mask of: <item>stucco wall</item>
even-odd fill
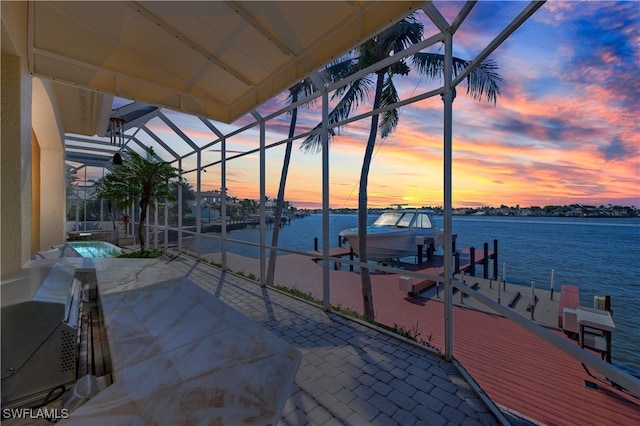
[[[11,272],[20,268],[31,257],[31,183],[32,179],[31,156],[31,80],[23,65],[21,58],[2,53],[2,72],[2,116],[1,125],[2,129],[0,142],[1,152],[1,233],[2,243],[0,268],[2,273]]]
[[[4,274],[19,269],[31,256],[31,238],[32,200],[31,183],[32,179],[31,154],[31,77],[28,71],[27,56],[27,2],[1,2],[2,16],[1,93],[1,104],[0,163],[1,167],[0,216],[1,247],[0,252],[0,272]]]
[[[39,235],[39,240],[35,251],[49,249],[54,245],[62,244],[65,240],[65,197],[64,140],[63,132],[58,117],[57,106],[49,86],[49,82],[34,77],[32,85],[32,123],[33,131],[40,153],[40,180],[33,182],[34,190],[39,187],[39,194],[40,214],[38,219]]]

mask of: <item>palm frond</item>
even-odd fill
[[[153,150],[147,150],[148,159],[135,152],[130,152],[126,154],[122,165],[117,166],[112,172],[98,181],[96,191],[98,198],[115,201],[121,206],[129,206],[144,196],[145,187],[149,192],[152,200],[159,199],[173,199],[171,192],[172,185],[171,181],[178,176],[178,171],[169,163],[157,161],[153,154]]]
[[[503,80],[498,71],[498,67],[495,61],[488,59],[481,63],[466,77],[467,87],[467,94],[472,96],[474,100],[482,101],[485,97],[487,101],[496,104],[497,98],[500,94],[500,84]]]
[[[298,99],[307,97],[316,92],[317,92],[317,89],[310,79],[307,78],[297,83],[290,88],[289,89],[289,93],[287,99],[287,103],[291,104],[298,101]],[[302,105],[304,106],[312,105],[315,103],[313,99],[307,104]],[[291,113],[291,111],[288,112]]]
[[[425,52],[418,52],[412,56],[412,63],[419,73],[433,80],[441,79],[444,74],[444,56],[445,55]]]
[[[484,99],[495,104],[500,93],[500,84],[503,78],[499,75],[497,64],[491,58],[484,61],[469,74],[465,80],[467,88],[467,94],[472,96],[472,98],[479,101]],[[444,74],[444,55],[432,53],[420,52],[412,56],[412,63],[420,73],[433,80],[442,79]],[[452,60],[454,77],[458,75],[468,66],[470,62],[453,56]]]
[[[339,59],[331,63],[325,68],[322,70],[322,74],[331,82],[337,82],[354,73],[357,69],[358,62],[358,58],[352,53],[348,53],[350,54],[345,55]]]
[[[352,110],[357,109],[358,106],[367,99],[373,83],[370,76],[366,76],[356,80],[346,86],[347,90],[340,99],[328,116],[328,124],[335,124],[347,118]],[[321,151],[322,145],[321,133],[315,132],[303,141],[300,148],[304,153],[316,153]],[[316,130],[322,126],[321,122],[313,128]],[[336,93],[333,94],[332,99],[336,97]],[[331,132],[332,136],[335,133]]]
[[[375,50],[379,60],[383,59],[393,52],[399,52],[421,41],[423,33],[423,24],[416,18],[415,14],[412,14],[380,33],[376,38],[376,46]]]
[[[357,64],[357,60],[349,55],[346,55],[342,58],[335,61],[322,70],[322,72],[329,82],[336,82],[346,77],[356,71],[353,64]],[[307,97],[315,93],[319,90],[309,77],[303,80],[290,87],[287,99],[287,103],[290,104],[297,102],[299,99]],[[310,100],[312,101],[300,106],[310,106],[315,104],[315,99]]]
[[[380,102],[380,107],[384,107],[398,102],[399,96],[397,91],[393,82],[393,74],[389,71],[385,76]],[[399,116],[397,109],[395,108],[391,110],[381,113],[382,118],[379,127],[381,138],[384,139],[398,126]]]

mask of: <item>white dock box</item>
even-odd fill
[[[413,290],[413,286],[412,277],[400,276],[399,279],[399,289],[405,292],[412,292]]]

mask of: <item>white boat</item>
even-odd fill
[[[377,261],[400,258],[417,254],[418,240],[420,236],[425,250],[432,242],[435,248],[442,247],[444,239],[443,231],[437,228],[433,216],[434,212],[430,210],[409,209],[399,210],[384,211],[371,226],[367,226],[367,259]],[[339,233],[340,237],[347,239],[354,251],[358,254],[358,227],[344,230]]]

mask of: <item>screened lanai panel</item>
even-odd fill
[[[96,136],[92,137],[88,137],[81,135],[66,133],[65,136],[65,145],[67,146],[71,145],[88,149],[108,149],[116,152],[118,148],[111,143],[109,138],[98,137]]]
[[[226,139],[227,159],[232,158],[237,155],[257,150],[260,146],[260,131],[259,126],[253,126]],[[257,155],[257,151],[256,153],[249,155]]]
[[[118,148],[104,141],[100,140],[94,141],[85,137],[77,137],[72,135],[68,135],[65,139],[65,162],[73,162],[77,164],[103,168],[104,167],[111,167],[114,154],[118,152]]]
[[[112,160],[112,155],[105,155],[97,152],[91,151],[78,150],[70,148],[67,148],[65,154],[65,158],[67,161],[74,162],[80,164],[98,167],[108,167]]]
[[[208,166],[204,168],[201,174],[201,191],[220,191],[222,187],[221,180],[221,167],[219,164],[212,166]]]
[[[247,155],[229,161],[226,166],[227,174],[226,179],[226,183],[229,195],[243,199],[248,198],[255,200],[260,200],[260,161],[258,153]]]
[[[112,162],[113,156],[116,152],[110,153],[102,152],[94,150],[85,150],[68,147],[65,150],[65,158],[66,160],[88,165],[100,167],[109,167]]]
[[[186,135],[197,147],[201,148],[209,144],[218,139],[218,136],[201,121],[198,117],[180,112],[165,109],[161,111],[166,117],[182,131],[186,134]]]
[[[157,146],[162,153],[161,157],[166,161],[174,161],[176,156],[181,157],[194,151],[194,148],[189,145],[183,138],[172,129],[159,117],[155,117],[144,124],[144,130],[138,133],[138,139],[154,147],[154,151]]]
[[[172,162],[176,159],[173,154],[169,151],[159,142],[151,136],[148,132],[143,130],[143,131],[137,133],[136,138],[141,144],[152,149],[156,155],[164,161]],[[137,153],[141,151],[139,146],[134,147],[135,143],[130,143],[128,146],[135,149]],[[175,145],[171,145],[170,149],[173,150]]]
[[[215,164],[217,165],[221,162],[222,154],[219,145],[214,145],[209,148],[207,148],[201,151],[201,167],[204,169],[205,173],[208,172],[210,167]]]

